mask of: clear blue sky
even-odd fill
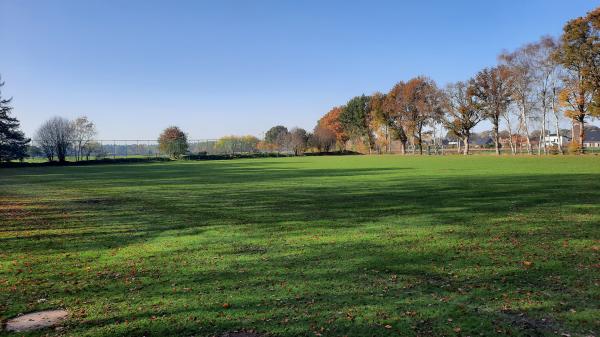
[[[481,68],[495,64],[497,54],[503,49],[513,49],[545,34],[558,35],[567,19],[583,15],[600,3],[591,0],[441,1],[286,1],[282,0],[196,1],[118,1],[96,0],[52,1],[0,0],[0,73],[6,82],[3,93],[14,98],[15,113],[30,136],[44,119],[57,115],[71,118],[85,114],[96,122],[102,139],[155,139],[161,130],[168,125],[179,125],[193,138],[213,138],[228,134],[258,134],[276,124],[312,128],[318,118],[332,106],[342,104],[354,95],[388,90],[397,81],[422,74],[432,77],[441,85],[470,77]]]

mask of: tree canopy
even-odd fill
[[[187,136],[181,129],[175,126],[172,126],[165,129],[161,134],[158,139],[159,147],[160,151],[168,155],[173,158],[179,158],[186,153],[188,149]]]
[[[20,129],[20,124],[17,118],[11,116],[12,108],[10,104],[13,98],[6,99],[2,97],[1,87],[5,84],[0,78],[0,162],[4,161],[21,160],[27,156],[27,146],[30,141]]]

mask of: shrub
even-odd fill
[[[570,154],[581,154],[583,149],[582,150],[582,146],[576,141],[572,141],[568,144],[567,148],[567,152]]]

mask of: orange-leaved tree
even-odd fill
[[[161,134],[158,139],[159,145],[159,149],[162,153],[166,154],[170,157],[175,159],[179,158],[188,151],[188,147],[187,138],[186,134],[179,128],[175,126],[172,126],[165,129]]]
[[[564,26],[559,47],[555,55],[557,60],[567,71],[564,90],[559,95],[560,103],[565,109],[565,114],[579,125],[578,144],[582,150],[585,137],[585,128],[586,116],[595,117],[600,116],[600,8],[597,8],[586,16],[577,18],[570,21]]]
[[[330,130],[335,136],[338,147],[341,150],[345,149],[345,145],[349,139],[349,137],[344,130],[339,118],[340,115],[343,110],[343,107],[334,107],[318,121],[317,126],[318,127]]]

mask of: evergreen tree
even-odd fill
[[[370,96],[362,95],[350,99],[343,109],[339,116],[339,120],[344,130],[347,134],[355,139],[362,141],[369,147],[369,153],[374,147],[374,138],[370,129]]]
[[[24,133],[19,130],[19,121],[14,117],[10,116],[12,109],[10,105],[12,98],[8,99],[3,99],[0,91],[0,162],[14,160],[16,159],[21,160],[27,156],[27,145],[30,141],[30,139],[25,138]],[[0,78],[0,88],[4,85]]]

